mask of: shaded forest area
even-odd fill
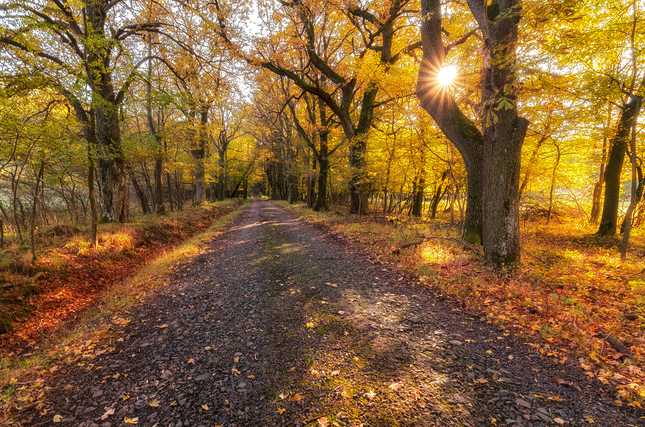
[[[11,0],[0,6],[0,264],[5,289],[22,289],[43,270],[53,246],[64,245],[91,253],[103,251],[111,240],[102,235],[109,227],[179,213],[191,206],[257,193],[294,204],[300,201],[314,211],[358,214],[356,230],[365,233],[365,220],[379,225],[368,232],[385,240],[382,253],[411,258],[438,283],[450,276],[450,293],[505,302],[518,296],[521,309],[551,325],[587,325],[595,335],[577,348],[617,376],[626,396],[636,405],[645,398],[644,376],[640,371],[645,325],[645,284],[641,237],[645,214],[642,162],[645,150],[639,121],[645,81],[645,9],[640,2],[559,0],[553,2],[505,0],[270,1],[94,0],[84,3],[56,0]],[[473,253],[472,282],[463,280],[465,253]],[[596,302],[612,294],[616,305],[607,312],[597,312]],[[442,254],[458,263],[435,262],[418,254]],[[624,356],[608,359],[604,342]],[[455,243],[455,248],[432,246],[436,240]],[[542,337],[554,340],[549,324]],[[480,285],[496,291],[472,291]]]

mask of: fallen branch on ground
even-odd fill
[[[628,356],[631,361],[635,361],[632,352],[619,340],[610,332],[602,328],[598,328],[598,332],[602,335],[602,338],[606,341],[618,352],[626,356]]]
[[[413,246],[416,246],[428,240],[439,239],[451,241],[456,243],[463,247],[463,248],[473,252],[478,255],[480,255],[479,249],[470,245],[463,241],[457,238],[452,237],[436,236],[423,236],[423,238],[417,240],[406,242],[396,246],[392,251],[392,253],[398,253],[402,249]]]

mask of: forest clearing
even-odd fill
[[[642,425],[645,400],[645,211],[641,112],[645,87],[645,6],[639,1],[435,0],[209,0],[6,0],[0,10],[0,423],[22,425],[248,425],[357,426],[384,425],[617,425]]]

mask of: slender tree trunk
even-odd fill
[[[170,172],[166,172],[166,180],[168,193],[168,197],[170,209],[172,211],[176,210],[173,207],[172,187],[171,176]]]
[[[643,178],[642,169],[637,165],[636,152],[636,121],[634,121],[632,131],[630,157],[632,168],[631,197],[630,203],[628,208],[621,228],[623,232],[623,236],[620,249],[621,260],[625,261],[626,259],[630,236],[632,228],[634,212],[643,195]]]
[[[224,153],[221,147],[218,151],[219,151],[218,166],[219,171],[218,175],[217,194],[217,200],[222,202],[225,198],[225,192],[226,188],[225,183],[225,162]]]
[[[20,216],[18,212],[18,208],[20,207],[20,200],[18,196],[19,188],[20,175],[15,169],[12,175],[13,209],[14,220],[16,227],[16,231],[18,236],[18,240],[21,245],[23,244],[22,227],[21,225],[22,221]]]
[[[542,136],[539,140],[536,146],[529,159],[527,169],[524,178],[521,183],[519,191],[519,196],[518,196],[521,202],[526,189],[530,181],[532,170],[532,165],[536,162],[538,153],[541,146],[548,139],[546,136]]]
[[[592,199],[592,207],[590,217],[590,224],[596,224],[601,211],[602,191],[605,181],[605,165],[607,158],[607,152],[608,138],[606,132],[603,136],[602,150],[601,159],[599,167],[599,177],[593,188]],[[607,128],[611,126],[612,109],[611,103],[608,108]]]
[[[315,175],[316,168],[317,162],[316,158],[312,155],[312,172],[307,175],[307,182],[308,188],[307,199],[307,203],[310,208],[314,208],[316,201],[316,180],[313,179]]]
[[[196,143],[197,147],[193,150],[191,150],[195,163],[195,171],[194,186],[195,190],[194,199],[194,204],[200,204],[204,202],[205,198],[205,176],[204,161],[206,153],[206,144],[207,138],[206,131],[206,127],[208,119],[208,110],[206,107],[202,107],[200,115],[199,128],[195,136],[197,140]]]
[[[139,199],[143,215],[148,215],[151,211],[148,205],[145,194],[141,188],[132,170],[129,170],[129,177],[138,199]]]
[[[42,182],[44,173],[45,161],[41,161],[39,171],[37,175],[32,207],[30,229],[30,240],[31,246],[32,262],[36,262],[37,258],[35,251],[35,226],[37,206],[38,196],[40,189],[40,183]]]
[[[549,224],[551,219],[553,204],[554,189],[555,185],[556,177],[556,172],[560,161],[561,155],[559,144],[556,143],[555,146],[557,151],[557,155],[555,164],[553,169],[550,187],[549,196],[549,204],[546,223]]]
[[[94,156],[92,152],[92,144],[88,141],[88,185],[89,193],[90,215],[90,248],[97,248],[98,238],[98,210],[96,204],[96,194],[94,182],[95,170],[95,165]]]
[[[163,194],[163,181],[162,183],[164,146],[162,144],[162,138],[155,126],[153,117],[152,106],[152,59],[148,59],[148,79],[146,83],[146,111],[148,127],[150,135],[153,136],[156,145],[154,175],[155,185],[154,189],[153,200],[154,207],[157,215],[161,215],[165,214],[165,210]],[[152,58],[152,33],[148,37],[148,56]]]
[[[599,228],[596,234],[599,236],[612,236],[616,233],[617,227],[621,177],[624,159],[627,148],[630,131],[637,119],[641,109],[643,97],[635,95],[622,108],[621,115],[618,122],[617,129],[612,141],[605,171],[605,194],[602,214]]]

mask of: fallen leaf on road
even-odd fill
[[[194,364],[195,362],[195,360],[193,359],[189,359],[187,363],[188,364]]]
[[[130,418],[125,417],[124,420],[125,423],[128,424],[138,424],[139,419],[138,417]]]
[[[208,411],[209,409],[208,405],[204,404],[205,405],[201,405],[201,406],[204,410]]]
[[[584,419],[586,420],[585,421],[591,424],[592,424],[596,422],[592,419],[594,418],[588,417]]]
[[[168,326],[168,324],[164,324],[162,325],[156,326],[161,329],[169,327]]]
[[[294,395],[290,400],[293,401],[296,401],[297,402],[303,399],[303,396],[299,394]]]
[[[310,322],[306,323],[306,325],[308,328],[312,328],[314,327],[314,323],[313,322]]]
[[[101,420],[106,420],[107,418],[115,413],[115,409],[113,408],[109,408],[111,409],[106,410],[106,412],[102,415]]]
[[[287,409],[279,408],[278,407],[277,411],[279,414],[283,414],[286,410]]]
[[[563,419],[559,418],[554,418],[553,421],[557,423],[558,424],[564,425],[563,424],[566,422]]]
[[[476,379],[474,382],[482,384],[488,383],[488,380],[487,380],[483,378],[478,378],[480,379]]]
[[[288,397],[290,393],[282,393],[278,396],[282,399],[284,399]]]
[[[394,391],[396,391],[400,389],[403,385],[400,383],[393,383],[388,387]]]
[[[376,397],[376,393],[372,390],[370,390],[370,391],[366,393],[366,397],[371,400],[375,398]]]
[[[160,403],[161,402],[157,400],[153,400],[150,404],[151,407],[158,407]]]
[[[130,396],[128,395],[124,395],[122,399],[124,401],[128,400],[129,398],[130,400]]]
[[[322,417],[317,420],[318,422],[319,427],[328,427],[329,423],[327,418],[326,417]]]
[[[241,372],[234,367],[231,370],[232,373],[237,377]]]
[[[338,285],[336,284],[327,282],[327,283],[324,284],[331,287],[337,288]]]
[[[53,418],[53,422],[56,423],[62,422],[63,417],[60,415],[55,415]]]

